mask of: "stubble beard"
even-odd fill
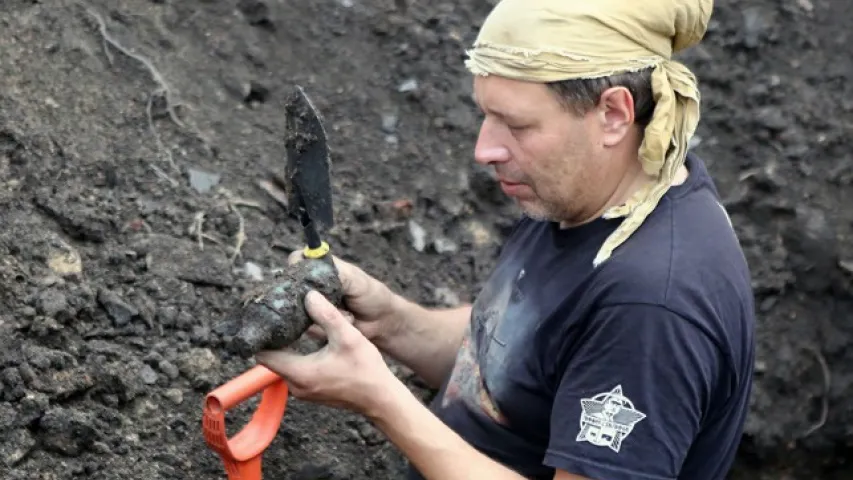
[[[534,202],[524,202],[516,199],[516,204],[526,216],[536,221],[544,221],[560,223],[571,217],[570,208],[564,205],[555,205],[545,202],[541,198],[537,198]]]

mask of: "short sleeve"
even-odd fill
[[[648,479],[675,479],[691,445],[699,430],[722,367],[722,357],[714,342],[692,322],[664,307],[642,304],[624,304],[602,308],[591,320],[577,345],[564,362],[565,367],[556,391],[551,420],[549,446],[544,461],[548,466],[593,479],[621,480]]]

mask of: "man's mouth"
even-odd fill
[[[515,182],[505,179],[499,177],[498,179],[499,183],[500,183],[504,185],[512,186],[516,185],[520,185],[520,182]]]
[[[509,196],[517,196],[521,193],[525,186],[524,184],[515,182],[506,181],[502,179],[499,179],[499,183],[502,191]]]

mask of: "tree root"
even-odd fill
[[[820,417],[818,421],[802,434],[800,438],[804,438],[809,436],[821,429],[826,424],[829,413],[829,397],[831,386],[831,374],[827,363],[824,357],[818,349],[811,347],[806,347],[806,350],[810,351],[816,358],[822,370],[824,385],[824,390],[822,398],[822,408]]]
[[[180,172],[170,150],[164,144],[161,137],[154,124],[153,104],[157,96],[165,101],[165,108],[171,120],[180,128],[186,130],[187,126],[179,117],[175,109],[182,105],[173,100],[173,90],[160,72],[148,58],[132,51],[123,45],[107,31],[106,23],[103,17],[91,8],[83,5],[87,12],[97,24],[99,32],[102,38],[104,53],[111,66],[113,62],[113,56],[108,48],[111,46],[122,53],[142,64],[149,73],[157,86],[148,96],[146,112],[148,127],[157,144],[158,149],[165,157],[174,171]],[[208,152],[212,151],[209,143],[200,131],[194,130],[194,134]],[[163,176],[175,186],[176,182],[161,172],[157,175]]]
[[[204,250],[203,238],[204,240],[203,226],[205,214],[202,210],[202,212],[198,212],[194,215],[192,224],[189,228],[189,235],[196,235],[197,242],[200,250]]]
[[[242,249],[247,238],[245,231],[245,220],[242,214],[229,196],[227,202],[229,207],[232,212],[234,212],[238,219],[238,231],[235,237],[235,245],[233,246],[233,250],[230,261],[233,264],[236,260],[238,256],[242,256]]]
[[[231,248],[232,252],[229,260],[233,264],[238,257],[242,256],[242,250],[247,239],[245,228],[245,218],[238,208],[242,206],[263,209],[259,203],[246,200],[235,197],[231,192],[223,188],[218,188],[217,195],[222,199],[229,210],[235,214],[238,220],[238,230],[234,237],[234,243]],[[203,232],[203,227],[205,216],[205,212],[197,212],[194,216],[191,224],[188,229],[188,233],[195,237],[200,250],[204,248],[204,240],[209,240],[216,244],[222,244],[222,242],[213,236]]]
[[[245,218],[237,207],[244,206],[260,209],[263,207],[256,202],[246,200],[235,197],[231,192],[223,188],[218,191],[225,199],[230,209],[234,212],[238,219],[238,231],[235,237],[235,244],[233,248],[233,252],[230,260],[232,264],[236,261],[237,257],[242,255],[242,249],[247,238],[245,231]]]

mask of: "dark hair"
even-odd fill
[[[609,76],[591,79],[576,79],[553,82],[546,84],[559,98],[565,107],[579,115],[583,115],[590,111],[598,104],[601,94],[610,87],[624,87],[630,91],[634,101],[635,121],[641,128],[647,126],[651,118],[655,105],[651,85],[651,67],[640,71],[622,73]]]

